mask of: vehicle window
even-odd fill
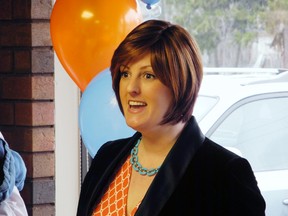
[[[241,155],[249,160],[254,171],[267,171],[288,169],[288,149],[287,147],[288,143],[287,139],[288,131],[288,98],[286,97],[263,99],[247,103],[239,107],[230,114],[219,126],[212,134],[210,138],[216,142]]]
[[[218,97],[213,97],[202,95],[198,95],[198,97],[196,103],[197,105],[194,107],[193,114],[195,117],[197,121],[199,121],[215,106],[219,99]]]

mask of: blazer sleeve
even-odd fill
[[[244,216],[242,215],[256,216],[260,216],[265,215],[265,206],[266,208],[265,202],[258,187],[257,182],[251,167],[249,163],[246,159],[238,157],[232,160],[227,164],[227,177],[226,188],[227,212],[225,215]]]

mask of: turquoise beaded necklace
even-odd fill
[[[132,150],[131,151],[131,155],[130,162],[132,165],[133,169],[137,172],[142,175],[152,176],[158,173],[160,166],[158,168],[150,169],[145,168],[139,163],[138,158],[138,147],[141,140],[141,138],[139,138],[136,144]]]

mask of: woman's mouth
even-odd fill
[[[148,105],[144,102],[138,101],[134,101],[130,100],[128,102],[129,108],[138,108]]]

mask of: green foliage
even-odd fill
[[[288,1],[286,0],[270,0],[268,1],[269,9],[273,11],[273,10],[277,10],[281,9],[282,10],[286,10],[287,12],[288,8]]]
[[[246,46],[255,40],[259,31],[263,31],[270,26],[270,31],[274,31],[272,26],[275,28],[280,19],[282,23],[288,16],[287,14],[280,18],[274,14],[277,10],[278,14],[280,9],[287,12],[288,10],[288,0],[182,0],[181,2],[178,0],[163,0],[165,10],[164,12],[167,19],[186,27],[189,32],[195,37],[200,46],[201,50],[205,50],[210,51],[216,48],[218,44],[228,38],[242,46]]]
[[[282,30],[283,26],[287,26],[288,24],[288,0],[269,0],[268,3],[268,7],[266,13],[261,14],[261,16],[263,20],[265,23],[266,31],[272,34],[276,34],[280,31]]]

